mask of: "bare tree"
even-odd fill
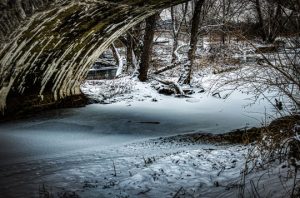
[[[126,42],[127,40],[126,51],[127,63],[126,72],[128,72],[129,67],[133,65],[133,57],[132,57],[134,52],[133,49],[133,40],[132,35],[128,32],[126,35]]]
[[[291,10],[290,12],[286,12],[283,7],[282,4],[271,1],[265,0],[254,0],[254,5],[256,12],[257,20],[261,37],[263,41],[269,43],[273,43],[284,27],[286,23],[290,20],[295,11]]]
[[[146,25],[144,38],[142,54],[141,55],[141,60],[139,68],[139,75],[138,77],[140,81],[146,81],[148,77],[148,71],[150,63],[150,61],[152,53],[153,40],[155,32],[155,29],[157,18],[160,15],[157,13],[153,15],[146,19]]]
[[[179,37],[181,30],[185,20],[188,9],[188,2],[185,2],[187,3],[180,5],[183,6],[181,11],[177,12],[179,11],[173,5],[171,8],[172,29],[173,44],[172,55],[172,60],[171,62],[173,65],[177,58],[176,51],[178,47]],[[179,13],[182,13],[182,16],[180,17]]]
[[[190,47],[189,51],[188,52],[188,62],[184,65],[184,69],[183,73],[180,77],[179,82],[181,84],[190,84],[191,78],[192,69],[194,64],[195,57],[195,53],[197,48],[198,39],[198,35],[200,23],[201,10],[204,2],[206,0],[198,0],[195,2],[195,6],[193,14],[191,30]]]
[[[123,72],[124,68],[122,67],[124,66],[122,58],[117,48],[116,49],[114,42],[111,46],[112,52],[117,65],[118,65],[118,68],[116,73],[116,77],[120,76]]]

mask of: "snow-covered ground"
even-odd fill
[[[272,164],[272,168],[266,170],[252,169],[251,163],[245,166],[250,152],[254,152],[252,145],[218,145],[208,142],[194,142],[179,138],[178,134],[205,133],[219,134],[239,128],[247,128],[260,125],[279,116],[270,102],[262,97],[255,98],[254,104],[250,85],[244,85],[237,88],[232,83],[222,88],[223,92],[214,93],[210,88],[214,85],[216,79],[223,79],[223,74],[214,75],[209,69],[193,75],[192,90],[196,92],[188,97],[179,97],[160,95],[155,88],[159,84],[154,81],[145,83],[134,80],[129,77],[124,77],[113,80],[89,81],[82,85],[82,91],[94,102],[101,104],[92,104],[82,108],[53,110],[30,118],[9,123],[0,123],[0,197],[46,197],[50,194],[56,197],[155,197],[241,197],[241,193],[245,197],[286,197],[293,181],[291,170],[285,162]],[[238,70],[224,74],[226,78],[233,77],[239,73],[248,74],[246,66]],[[176,81],[179,77],[171,74],[165,79]],[[245,169],[252,170],[248,175],[243,174]],[[272,91],[264,94],[272,94]]]
[[[265,117],[265,111],[272,113],[272,106],[266,101],[262,99],[255,104],[249,105],[248,95],[237,91],[233,93],[226,99],[214,97],[209,94],[201,92],[202,88],[193,88],[197,92],[188,98],[177,98],[173,96],[166,96],[158,94],[151,84],[135,81],[131,81],[127,77],[112,81],[89,81],[81,87],[90,97],[108,104],[93,104],[82,108],[53,110],[29,119],[20,120],[12,123],[1,123],[0,156],[1,196],[10,197],[38,197],[38,192],[43,190],[42,184],[45,184],[45,191],[53,192],[54,196],[59,192],[74,191],[82,197],[156,197],[160,195],[164,197],[174,197],[177,192],[180,197],[204,196],[211,197],[225,192],[231,182],[236,182],[240,177],[240,172],[244,164],[247,147],[243,146],[215,146],[211,144],[178,143],[169,139],[157,138],[179,134],[200,132],[223,133],[238,128],[258,126]],[[114,172],[113,163],[115,167],[117,176],[113,176]],[[231,190],[229,196],[237,193]]]
[[[223,133],[234,129],[247,127],[258,126],[262,123],[266,116],[265,111],[271,116],[273,107],[266,100],[260,100],[256,104],[248,105],[250,101],[247,100],[248,95],[237,91],[225,100],[205,93],[195,93],[189,98],[178,98],[171,96],[166,96],[159,94],[150,84],[133,81],[129,81],[128,78],[118,79],[121,83],[110,81],[101,81],[99,86],[88,86],[85,84],[83,88],[89,91],[95,99],[102,100],[102,95],[107,93],[104,87],[109,87],[108,83],[114,83],[115,88],[121,84],[127,87],[130,87],[128,93],[114,95],[114,97],[107,97],[104,102],[113,104],[95,104],[89,105],[83,108],[55,110],[38,115],[33,118],[1,124],[0,139],[0,152],[1,164],[11,162],[18,162],[31,157],[38,158],[60,153],[61,150],[70,151],[114,144],[118,144],[121,142],[128,142],[143,138],[166,136],[185,133],[198,132]],[[196,91],[201,89],[194,88]]]
[[[126,106],[133,108],[142,106],[168,113],[170,112],[178,114],[179,118],[185,120],[185,113],[194,114],[187,119],[193,120],[195,118],[201,123],[201,117],[206,117],[206,120],[217,121],[216,126],[222,123],[224,128],[213,128],[206,132],[216,133],[218,129],[223,132],[238,128],[250,126],[258,126],[267,119],[273,119],[278,116],[278,112],[274,107],[274,97],[271,101],[264,97],[271,96],[278,94],[275,90],[270,89],[263,93],[256,95],[255,91],[257,84],[238,82],[233,81],[242,73],[245,77],[247,73],[253,75],[250,67],[242,67],[229,72],[218,74],[213,74],[211,68],[205,69],[195,74],[194,72],[191,87],[186,87],[194,93],[185,97],[167,96],[159,93],[157,89],[163,85],[153,79],[146,82],[141,82],[128,76],[111,80],[87,80],[81,87],[82,91],[86,94],[92,103],[128,105]],[[172,74],[161,77],[165,80],[177,82],[178,78],[177,74]],[[230,121],[233,126],[235,121],[240,123],[239,127],[236,125],[232,128],[227,128],[225,122]],[[216,117],[213,119],[209,118],[212,113]],[[204,126],[202,122],[202,130],[205,130]],[[282,116],[285,112],[280,112]],[[181,88],[185,89],[185,85]]]
[[[154,197],[238,197],[244,188],[244,197],[253,197],[259,195],[263,197],[286,197],[286,188],[291,186],[293,179],[287,177],[287,169],[285,164],[279,164],[271,169],[258,171],[254,170],[245,177],[249,178],[243,187],[243,172],[251,145],[246,146],[238,145],[217,145],[206,143],[201,144],[183,140],[178,137],[168,137],[138,141],[134,143],[108,147],[100,150],[76,152],[70,155],[57,157],[47,158],[15,164],[11,166],[1,166],[1,197],[46,197],[49,193],[55,197],[69,197],[76,196],[89,198],[96,197]]]
[[[89,105],[83,108],[67,109],[63,109],[46,112],[35,117],[10,123],[1,124],[0,141],[0,154],[1,164],[14,163],[34,158],[37,159],[59,154],[63,151],[68,152],[93,148],[102,149],[102,146],[113,145],[137,140],[142,138],[146,138],[175,135],[177,134],[198,132],[223,133],[239,128],[259,126],[267,119],[277,117],[273,112],[273,106],[267,101],[261,98],[254,104],[249,105],[250,101],[247,98],[251,96],[246,93],[242,93],[237,90],[228,97],[226,94],[220,93],[221,99],[217,96],[211,96],[211,93],[201,93],[202,88],[194,88],[195,93],[188,98],[180,98],[158,94],[151,84],[130,80],[127,76],[116,80],[102,81],[89,81],[82,86],[82,90],[90,97],[94,100],[109,104],[95,104]],[[203,81],[208,82],[208,78]]]
[[[247,147],[243,146],[216,146],[209,144],[203,144],[201,145],[193,143],[172,141],[167,138],[159,138],[113,147],[108,147],[99,151],[79,152],[73,154],[66,157],[58,157],[27,162],[1,168],[1,177],[6,179],[1,179],[1,196],[8,197],[38,197],[39,189],[44,184],[47,192],[54,194],[62,192],[75,192],[82,197],[173,197],[180,189],[179,196],[189,197],[201,194],[210,197],[222,188],[222,192],[230,182],[235,182],[239,177],[244,164],[245,158],[247,151]],[[40,189],[40,193],[47,193]],[[216,187],[218,181],[219,189]]]

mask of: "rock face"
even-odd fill
[[[1,14],[0,31],[1,44],[0,53],[0,110],[3,115],[9,114],[13,114],[22,110],[41,106],[45,106],[56,103],[68,97],[81,94],[79,87],[81,83],[85,78],[89,68],[101,53],[117,38],[130,28],[144,19],[153,14],[156,10],[168,7],[186,1],[186,0],[112,0],[108,1],[96,0],[0,0],[0,10]]]

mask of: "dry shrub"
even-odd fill
[[[285,176],[284,184],[282,180],[282,185],[287,192],[286,197],[297,198],[295,197],[300,197],[300,182],[299,178],[300,164],[300,115],[294,115],[280,118],[275,120],[268,126],[262,127],[260,132],[261,136],[256,142],[255,146],[250,148],[247,158],[241,181],[242,181],[240,192],[240,197],[245,197],[245,187],[246,175],[247,175],[255,170],[264,170],[273,174],[278,174],[279,178],[283,176],[281,172],[274,172],[278,166],[280,166],[285,169],[289,176]],[[260,197],[256,189],[252,192],[255,192],[256,196]],[[289,180],[289,186],[287,184]],[[254,188],[258,188],[258,185]],[[249,182],[253,182],[252,180]],[[258,181],[259,184],[259,178]]]
[[[257,142],[257,146],[265,162],[271,162],[279,159],[281,163],[283,160],[287,160],[292,156],[291,153],[297,148],[300,156],[300,141],[296,139],[298,131],[297,127],[300,123],[300,116],[296,115],[297,116],[290,116],[277,119],[272,122],[269,126],[261,128],[261,139]],[[298,155],[298,161],[300,158]]]

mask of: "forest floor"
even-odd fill
[[[254,53],[255,48],[245,44],[234,44],[230,47],[217,52],[215,58],[221,58],[213,64],[208,60],[211,53],[207,53],[207,57],[196,61],[198,66],[194,71],[191,85],[182,87],[187,93],[183,99],[193,104],[205,100],[204,105],[214,108],[210,102],[212,97],[236,104],[232,111],[239,106],[239,102],[245,99],[245,95],[249,96],[248,104],[252,105],[266,99],[273,108],[279,113],[275,115],[265,108],[265,116],[260,129],[246,127],[242,130],[238,130],[234,133],[225,133],[225,135],[215,135],[199,133],[192,133],[152,139],[137,143],[129,144],[119,149],[119,153],[135,153],[130,157],[123,157],[113,160],[107,168],[108,172],[104,173],[102,179],[96,179],[87,180],[86,187],[78,195],[85,197],[142,197],[256,197],[295,197],[300,196],[300,175],[298,169],[300,158],[295,157],[296,165],[292,163],[288,153],[292,150],[290,142],[295,142],[299,147],[299,116],[288,129],[283,127],[289,122],[284,121],[272,128],[267,127],[270,122],[279,117],[285,116],[287,111],[293,111],[285,97],[278,98],[278,93],[269,87],[266,91],[257,95],[253,92],[254,88],[261,85],[251,82],[236,81],[239,79],[247,79],[251,74],[255,78],[265,77],[267,70],[254,69],[260,56]],[[91,103],[109,104],[114,103],[125,103],[129,106],[134,105],[136,101],[144,101],[159,102],[167,99],[159,92],[167,87],[153,78],[146,82],[140,82],[132,77],[126,76],[112,80],[91,80],[82,85],[82,90],[89,98]],[[170,60],[168,38],[156,39],[163,44],[155,47],[154,51],[157,55],[157,60],[161,66],[171,64],[164,60]],[[157,76],[166,81],[177,82],[180,73],[178,68]],[[277,141],[280,145],[274,146],[274,134],[287,132],[288,136],[282,137],[282,141]],[[283,111],[276,110],[275,99],[284,101]],[[241,92],[242,96],[233,102],[231,96]],[[177,94],[168,93],[173,97],[184,97]],[[205,45],[198,54],[205,54]],[[265,134],[271,130],[273,135]],[[203,95],[209,95],[207,101]],[[287,151],[283,156],[282,150]],[[267,57],[273,57],[272,53]],[[240,65],[241,60],[245,61]]]
[[[242,128],[248,131],[251,126],[261,126],[260,117],[265,117],[265,110],[271,113],[273,107],[265,100],[259,99],[260,103],[251,105],[248,110],[242,107],[250,102],[244,99],[251,96],[237,90],[228,97],[226,91],[214,97],[208,90],[210,79],[219,77],[212,73],[195,79],[204,82],[198,87],[195,83],[192,89],[195,93],[186,97],[167,96],[158,93],[155,87],[159,86],[156,81],[140,82],[127,76],[115,80],[93,81],[88,81],[82,86],[82,90],[91,98],[91,102],[99,101],[100,103],[77,109],[63,109],[55,111],[47,115],[39,115],[28,120],[5,124],[1,124],[1,155],[4,159],[11,158],[13,154],[20,157],[22,161],[5,164],[1,160],[0,173],[0,182],[1,196],[6,198],[41,197],[108,197],[236,197],[240,194],[250,197],[257,191],[263,197],[268,192],[274,197],[280,197],[289,190],[293,182],[292,168],[285,168],[289,165],[287,161],[272,163],[272,169],[261,167],[251,169],[261,161],[259,157],[252,158],[253,154],[257,154],[255,145],[247,144],[239,138],[232,135],[226,136],[218,135],[212,136],[203,134],[208,132],[220,134],[235,128]],[[248,111],[260,112],[253,115],[257,120],[245,116]]]
[[[53,197],[74,198],[78,197],[89,198],[97,197],[112,198],[147,197],[151,198],[164,197],[168,198],[213,197],[293,197],[300,196],[299,152],[293,143],[299,146],[300,137],[299,116],[288,128],[268,127],[272,120],[285,115],[285,110],[290,109],[289,102],[283,104],[284,110],[278,113],[273,103],[278,94],[271,90],[265,92],[258,97],[253,93],[253,84],[243,83],[237,86],[235,79],[245,75],[266,75],[260,72],[255,73],[251,64],[231,66],[232,61],[225,58],[221,62],[206,68],[201,67],[209,62],[198,62],[199,68],[194,71],[191,86],[182,87],[190,92],[184,96],[176,94],[164,95],[159,93],[164,86],[154,79],[142,83],[131,76],[125,76],[111,80],[88,80],[81,86],[82,90],[92,103],[101,103],[97,106],[91,105],[80,110],[62,110],[54,113],[54,117],[37,118],[15,126],[1,126],[3,134],[16,139],[16,151],[25,144],[28,148],[33,143],[44,149],[46,154],[53,147],[58,150],[58,155],[50,157],[46,155],[39,158],[12,164],[0,165],[0,189],[0,197],[33,197],[46,198]],[[164,80],[177,82],[180,70],[176,68],[158,76]],[[165,50],[160,46],[155,51],[158,58],[169,61],[171,57],[164,57]],[[273,145],[270,137],[282,138],[283,145]],[[233,126],[240,129],[230,133],[224,133],[231,130]],[[262,130],[276,135],[262,135]],[[114,116],[109,112],[106,108],[112,108]],[[222,86],[228,80],[234,83]],[[162,109],[168,112],[153,113]],[[250,107],[250,110],[244,111],[244,106]],[[150,114],[141,118],[141,114]],[[282,121],[281,126],[288,122]],[[105,139],[107,134],[112,136]],[[18,130],[25,127],[25,131]]]
[[[296,186],[294,194],[296,198],[299,194],[299,174],[295,174],[295,169],[286,161],[264,162],[264,157],[258,147],[254,144],[234,144],[222,141],[209,135],[197,134],[189,134],[168,137],[156,138],[111,148],[105,151],[83,156],[73,156],[73,161],[69,158],[63,163],[68,168],[57,171],[52,177],[43,180],[45,186],[40,186],[39,194],[44,195],[50,194],[65,197],[210,197],[286,197],[291,195],[293,187]],[[52,184],[53,176],[57,182]],[[201,138],[206,139],[204,142]],[[61,178],[67,176],[69,178]]]
[[[104,179],[88,180],[86,186],[79,195],[85,197],[129,197],[283,197],[299,195],[299,187],[300,175],[287,160],[267,162],[266,156],[269,151],[261,151],[261,147],[255,143],[261,135],[258,128],[244,129],[248,132],[246,137],[243,130],[238,130],[234,133],[222,135],[214,135],[199,133],[193,133],[147,140],[143,142],[125,145],[121,152],[134,153],[134,157],[124,157],[111,161],[108,173],[102,173]],[[131,106],[136,101],[146,101],[159,102],[165,99],[157,90],[161,85],[153,80],[144,83],[130,79],[130,77],[123,77],[115,80],[89,81],[82,85],[83,92],[87,94],[91,101],[106,104],[124,102]],[[189,88],[193,94],[186,96],[185,100],[196,103],[200,101],[199,94],[208,94],[223,100],[227,100],[233,92],[248,92],[247,86],[241,87],[239,91],[229,86],[216,94],[211,88],[216,79],[224,74],[214,74],[210,69],[195,74],[195,78]],[[169,77],[168,80],[176,80],[176,77]],[[265,94],[273,95],[271,91]],[[174,94],[167,97],[177,97]],[[230,77],[233,73],[231,70],[231,75],[225,75]],[[246,66],[243,70],[248,71]]]
[[[285,197],[292,195],[299,196],[299,173],[295,172],[298,165],[285,158],[269,158],[274,155],[272,144],[266,149],[259,144],[251,143],[257,141],[257,130],[250,125],[241,125],[245,127],[233,133],[227,134],[222,131],[228,123],[230,127],[246,123],[243,121],[235,125],[236,117],[230,117],[232,112],[237,112],[238,117],[242,117],[239,110],[246,102],[241,98],[250,96],[237,90],[228,97],[226,91],[217,96],[212,96],[212,92],[203,90],[208,90],[210,79],[218,78],[217,74],[209,73],[196,80],[203,82],[198,88],[195,83],[192,89],[195,93],[179,99],[175,95],[167,96],[159,94],[155,87],[159,84],[151,81],[145,83],[125,77],[114,80],[94,81],[88,81],[82,86],[82,90],[91,98],[91,102],[97,102],[104,103],[97,106],[93,104],[81,109],[70,110],[66,109],[54,112],[55,116],[46,117],[40,116],[28,121],[7,125],[1,125],[1,132],[4,142],[8,135],[12,145],[17,142],[13,150],[9,144],[9,152],[22,148],[21,154],[38,143],[38,149],[46,152],[37,158],[11,164],[4,164],[0,166],[0,197],[10,198],[33,197],[62,197],[66,198],[77,197],[89,198],[98,197],[104,198],[119,197],[171,197],[183,198],[196,197]],[[114,114],[121,115],[126,108],[125,117],[112,117],[117,120],[111,120],[111,114],[104,109],[114,107]],[[197,120],[179,125],[174,122],[182,122],[182,116],[195,116]],[[287,142],[299,141],[299,136],[295,135],[283,139]],[[291,125],[292,134],[299,134],[299,125]],[[250,107],[265,112],[264,106],[254,104]],[[48,157],[47,152],[52,149],[58,149],[56,155]],[[204,111],[205,118],[203,122],[199,119],[198,111]],[[219,114],[229,117],[224,122],[220,123]],[[205,133],[205,124],[211,127],[209,131],[215,135]],[[178,119],[163,120],[169,114]],[[163,109],[169,111],[162,114],[152,114]],[[300,152],[294,149],[296,162],[299,163],[297,156]],[[135,109],[143,105],[141,113]],[[251,135],[244,136],[244,131],[248,131]],[[283,151],[288,151],[291,147],[284,147]],[[151,113],[149,117],[140,115]],[[144,132],[145,137],[137,137]],[[177,131],[172,125],[181,129]],[[33,151],[28,154],[37,155]],[[135,116],[129,117],[129,112]],[[106,138],[110,134],[114,135]]]

